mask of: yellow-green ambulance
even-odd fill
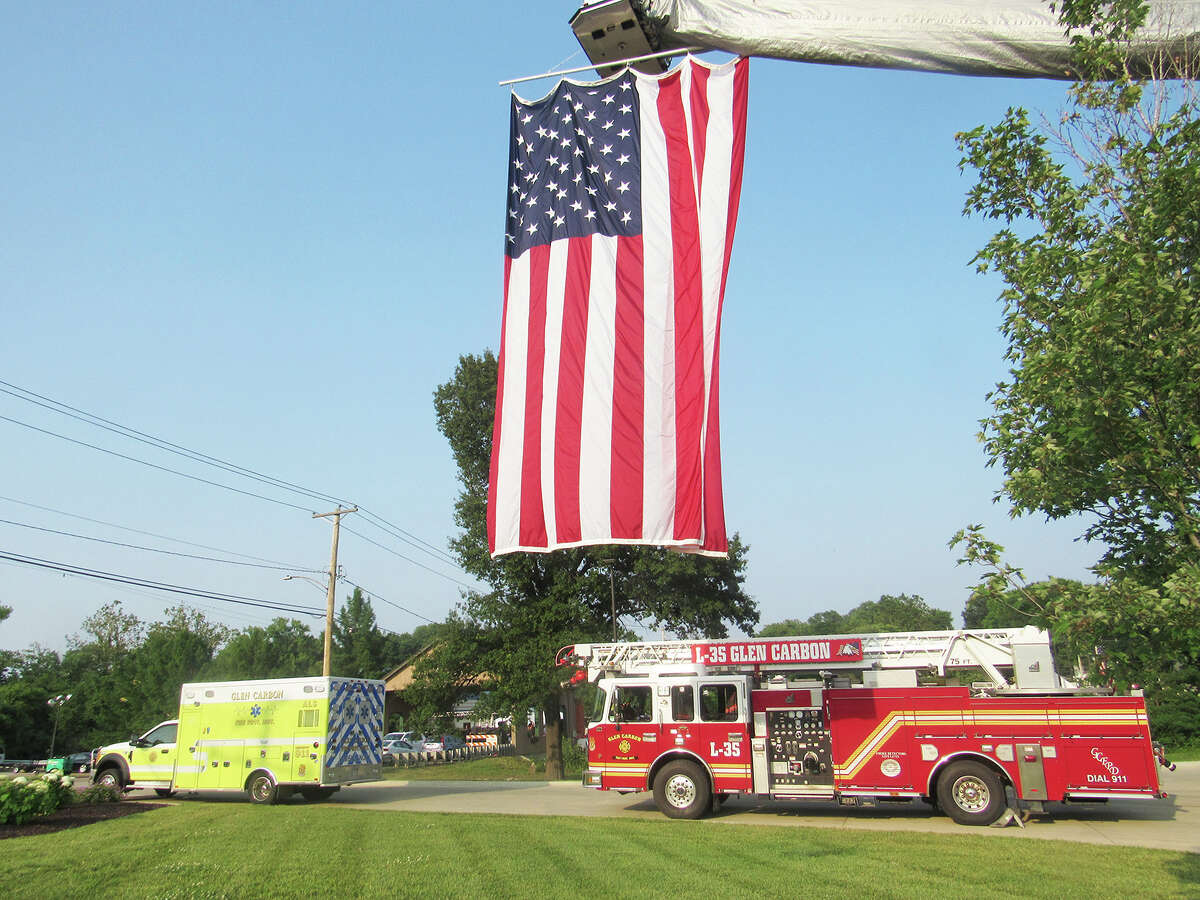
[[[165,797],[176,791],[245,790],[255,803],[275,803],[298,791],[308,800],[325,799],[345,785],[381,779],[384,685],[383,681],[335,677],[298,678],[182,685],[178,719],[161,723],[140,737],[99,749],[92,781],[121,789],[148,788]]]

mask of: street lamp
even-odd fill
[[[324,594],[327,590],[327,584],[309,576],[299,575],[285,575],[282,580],[294,580],[299,579],[307,581],[315,586]]]
[[[73,694],[60,694],[47,700],[47,704],[55,709],[55,713],[54,726],[52,732],[52,738],[48,755],[49,758],[53,758],[54,747],[62,706],[72,699]]]

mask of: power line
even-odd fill
[[[201,463],[217,467],[226,471],[327,502],[333,502],[337,499],[312,490],[238,465],[148,434],[2,380],[0,380],[0,392],[111,432]]]
[[[6,524],[52,534],[96,542],[128,549],[134,549],[183,558],[222,563],[232,565],[282,571],[296,571],[318,573],[323,570],[299,568],[283,565],[271,565],[190,554],[115,541],[37,526],[30,524],[0,518],[0,524]]]
[[[140,431],[0,379],[0,392],[105,430],[206,465],[214,466],[230,473],[325,502],[333,502],[339,505],[358,505],[345,500],[247,468]],[[458,568],[458,564],[450,554],[364,507],[359,510],[377,527],[399,540]],[[88,444],[11,419],[5,420],[123,458],[209,484],[290,506],[282,501],[207,480]]]
[[[365,596],[377,600],[432,624],[437,624],[436,620],[431,619],[423,615],[385,598],[348,579],[343,577],[341,580],[360,590]]]
[[[46,435],[55,437],[65,441],[158,470],[212,486],[221,488],[297,510],[311,513],[311,510],[292,503],[206,479],[168,467],[163,466],[83,441],[79,440],[8,417],[0,415],[0,419]]]
[[[346,583],[360,590],[366,597],[380,600],[419,618],[423,618],[427,621],[432,622],[434,621],[414,612],[376,595],[359,585],[344,576],[339,575],[337,581]],[[376,620],[376,628],[381,631],[399,637],[404,636],[405,633],[398,632],[381,625]],[[325,593],[325,589],[319,587],[314,580],[312,583]]]
[[[198,602],[192,597],[187,603],[194,608],[216,614],[226,621],[235,620],[243,625],[265,626],[271,622],[270,617],[247,609],[231,610],[222,610]],[[161,600],[161,596],[148,589],[142,589],[122,584],[104,582],[96,586],[100,590],[128,595],[142,601]],[[22,566],[26,564],[0,559],[0,566]]]
[[[220,617],[224,622],[237,621],[244,626],[253,625],[262,627],[270,623],[270,618],[261,613],[246,609],[221,609],[198,602],[194,597],[186,601],[180,601],[192,608],[212,613]],[[125,594],[148,601],[161,601],[161,597],[149,590],[145,590],[120,584],[104,583],[97,586],[99,590],[105,590]]]
[[[160,582],[98,570],[32,557],[0,551],[0,559],[34,567],[47,569],[73,575],[157,590],[164,592],[196,597],[247,606],[324,618],[324,610],[294,605],[276,603],[243,596]]]
[[[408,543],[418,549],[454,566],[460,568],[458,562],[448,553],[400,527],[395,525],[368,509],[360,507],[359,512],[372,524],[402,541]]]
[[[468,590],[475,590],[475,588],[458,579],[429,567],[406,556],[391,548],[347,527],[343,526],[346,531],[400,558],[429,572],[454,583]]]
[[[48,512],[129,532],[198,548],[273,564],[293,570],[299,571],[304,568],[299,566],[292,566],[279,561],[203,544],[188,541],[97,519],[5,496],[0,496],[0,500],[9,502]]]

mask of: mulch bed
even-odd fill
[[[70,805],[62,808],[48,815],[34,818],[22,826],[8,825],[0,825],[0,839],[47,834],[111,819],[145,812],[163,807],[170,804],[134,801],[119,801],[107,803]]]

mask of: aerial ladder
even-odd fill
[[[605,675],[647,674],[689,667],[711,673],[751,670],[765,674],[817,669],[832,678],[854,671],[876,674],[863,679],[879,685],[916,685],[916,673],[926,670],[943,678],[955,670],[978,669],[987,679],[971,685],[977,693],[1077,692],[1079,685],[1056,674],[1048,632],[1032,626],[1017,628],[933,631],[844,635],[779,637],[741,640],[683,640],[632,642],[580,643],[560,650],[558,663],[579,666],[593,682]]]

